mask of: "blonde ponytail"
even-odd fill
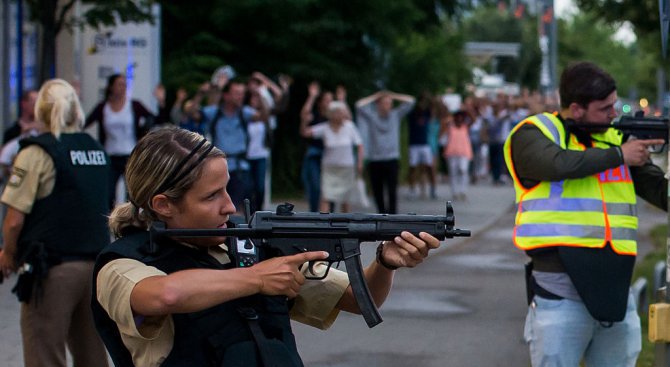
[[[108,222],[112,234],[117,238],[119,238],[123,236],[126,229],[131,228],[148,229],[153,219],[143,209],[139,209],[133,204],[127,201],[126,203],[120,204],[115,207],[110,215]]]
[[[76,92],[72,86],[62,79],[53,79],[44,83],[39,92],[35,106],[35,116],[37,120],[43,122],[52,134],[58,138],[61,133],[71,133],[81,131],[84,121],[84,114]]]

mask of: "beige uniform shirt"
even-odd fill
[[[1,199],[3,203],[25,214],[29,214],[32,210],[35,201],[47,196],[52,192],[55,183],[56,171],[53,161],[49,155],[41,148],[35,145],[31,145],[20,151],[14,162],[11,173]]]
[[[145,317],[138,326],[130,304],[130,294],[135,285],[144,278],[167,275],[158,269],[131,259],[117,259],[106,264],[100,271],[97,278],[97,298],[101,305],[108,313],[111,319],[115,321],[120,332],[123,343],[130,352],[136,366],[159,366],[169,354],[173,346],[174,326],[171,316]],[[324,280],[309,280],[303,285],[290,314],[291,318],[296,321],[325,330],[333,324],[340,310],[334,308],[349,284],[347,273],[332,268]],[[230,262],[223,244],[220,248],[210,249],[210,254],[223,264]],[[325,264],[315,266],[316,271],[325,271]],[[303,267],[307,272],[307,266]]]

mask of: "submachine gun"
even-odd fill
[[[470,230],[454,229],[455,219],[451,202],[446,202],[446,216],[406,214],[408,215],[386,214],[293,212],[293,204],[286,203],[279,205],[275,211],[258,211],[250,218],[246,215],[246,223],[237,224],[234,228],[212,229],[166,229],[163,222],[154,222],[150,228],[151,244],[155,247],[155,239],[160,236],[179,237],[228,237],[234,240],[228,245],[236,267],[249,267],[265,259],[311,251],[325,251],[329,253],[327,270],[321,276],[305,277],[309,279],[324,279],[333,264],[344,261],[349,280],[357,303],[367,324],[371,328],[380,323],[382,319],[371,297],[370,292],[364,278],[360,257],[360,243],[369,241],[392,240],[402,232],[406,231],[418,236],[419,232],[426,232],[441,240],[448,238],[470,236]],[[245,209],[249,213],[248,203]],[[310,270],[314,264],[309,264]]]
[[[645,117],[639,113],[634,116],[622,115],[609,125],[590,123],[577,123],[571,120],[566,121],[569,129],[576,130],[582,129],[589,131],[606,129],[607,128],[613,128],[623,132],[625,142],[631,137],[642,140],[649,139],[663,139],[664,143],[661,147],[656,146],[651,152],[660,153],[667,146],[669,137],[668,135],[669,121],[668,117]]]

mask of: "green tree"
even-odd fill
[[[613,25],[606,23],[595,14],[587,12],[583,12],[576,15],[570,20],[560,21],[559,26],[559,69],[563,69],[572,62],[585,60],[594,62],[616,77],[619,95],[623,97],[632,96],[638,93],[642,70],[640,70],[645,64],[639,61],[636,48],[626,46],[622,42],[611,39],[616,30]]]
[[[463,86],[471,80],[471,74],[467,66],[467,61],[462,51],[463,43],[461,33],[449,32],[447,27],[440,27],[441,31],[437,31],[424,34],[413,32],[397,39],[391,51],[392,56],[388,66],[387,79],[385,85],[392,90],[401,90],[408,94],[419,95],[422,91],[443,92],[446,86]]]
[[[94,27],[115,25],[118,19],[121,23],[129,22],[137,22],[152,21],[153,17],[150,10],[152,0],[80,0],[83,5],[93,5],[84,12],[81,17],[77,17],[72,13],[72,9],[75,4],[76,0],[61,1],[57,0],[26,0],[31,20],[37,22],[41,27],[39,47],[40,51],[39,79],[40,83],[54,76],[56,63],[55,54],[56,37],[62,30],[74,26],[81,26],[86,25]]]
[[[436,2],[447,17],[453,14],[456,1],[405,0],[392,2],[373,0],[362,2],[342,2],[333,0],[315,1],[290,0],[275,2],[264,0],[250,0],[239,2],[204,1],[195,8],[187,0],[165,2],[163,10],[163,38],[171,41],[164,47],[165,79],[169,86],[189,84],[188,77],[197,73],[202,81],[218,62],[230,64],[243,75],[258,69],[271,75],[281,72],[296,76],[299,81],[319,80],[328,85],[345,84],[354,96],[374,89],[380,80],[388,79],[389,64],[398,46],[398,39],[416,33],[430,40],[445,43],[434,33],[441,32]],[[434,59],[438,56],[425,55]]]
[[[648,97],[656,95],[656,77],[658,69],[668,71],[667,61],[663,60],[661,50],[661,38],[659,14],[659,1],[653,0],[576,0],[577,5],[584,11],[591,12],[608,24],[612,25],[614,30],[618,29],[625,22],[630,22],[638,39],[637,43],[631,47],[635,54],[635,68],[629,68],[623,74],[633,75],[636,81],[635,85],[639,90],[640,96],[646,96],[651,100],[656,99]],[[620,79],[622,74],[617,74],[615,78]]]
[[[640,36],[654,36],[660,39],[659,24],[659,2],[655,0],[575,0],[581,10],[594,14],[608,22],[616,25],[628,20],[634,25],[636,33]]]

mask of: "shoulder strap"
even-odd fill
[[[212,141],[216,146],[216,125],[221,117],[223,113],[221,109],[220,104],[217,108],[216,112],[210,124],[210,133]]]
[[[245,157],[246,155],[246,150],[248,150],[249,142],[248,123],[244,116],[244,106],[240,108],[238,112],[240,123],[243,129],[246,138],[245,141]]]

